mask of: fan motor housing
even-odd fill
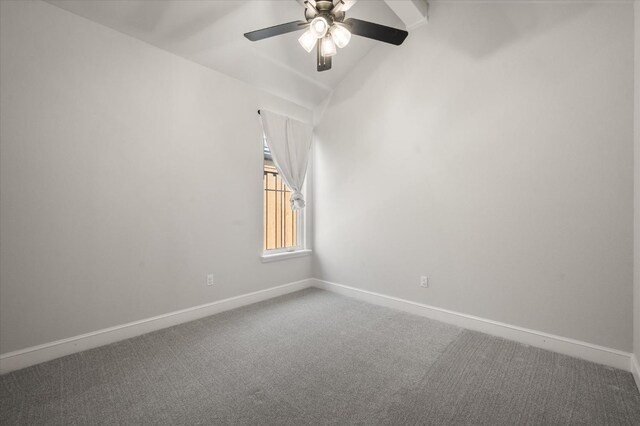
[[[334,6],[333,2],[330,0],[317,0],[315,6],[318,13],[315,13],[313,9],[308,7],[304,11],[305,15],[305,19],[309,22],[317,16],[323,16],[330,22],[336,21],[340,22],[344,21],[345,16],[345,12],[332,13]]]
[[[332,1],[330,0],[317,0],[316,3],[316,9],[321,12],[324,11],[330,11],[334,6]]]

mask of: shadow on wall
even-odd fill
[[[158,24],[163,18],[168,10],[171,6],[171,2],[142,2],[137,4],[132,4],[132,10],[127,18],[127,22],[131,27],[136,29],[141,32],[151,32],[157,29]]]
[[[430,5],[429,22],[424,26],[411,31],[405,43],[398,47],[381,44],[377,46],[363,59],[357,68],[369,70],[375,70],[381,62],[406,60],[406,51],[417,53],[427,38],[429,42],[445,46],[448,50],[481,60],[519,41],[539,35],[564,24],[585,13],[593,5],[586,3],[562,3],[551,5],[547,3],[452,3],[446,4],[437,2]],[[344,84],[334,95],[332,104],[338,104],[352,96],[364,88],[369,88],[368,83],[373,72],[359,73],[358,78],[347,78],[349,84]],[[430,56],[429,52],[425,51],[425,58],[415,57],[418,64],[427,58],[431,61],[437,61],[437,56]],[[416,69],[416,63],[406,63],[407,69]]]
[[[516,119],[528,120],[528,112],[548,110],[548,102],[554,100],[554,86],[546,83],[552,74],[555,83],[573,80],[577,86],[581,85],[583,63],[568,61],[560,74],[553,68],[526,66],[537,61],[552,61],[564,52],[561,46],[552,53],[538,47],[518,52],[520,46],[527,46],[529,40],[553,38],[553,31],[583,17],[594,6],[590,4],[468,4],[450,4],[434,3],[428,24],[411,32],[405,44],[399,47],[381,44],[373,49],[333,93],[327,114],[327,125],[318,127],[318,159],[341,157],[345,164],[352,163],[353,167],[332,169],[331,177],[324,177],[318,185],[358,188],[358,196],[371,201],[364,212],[355,205],[331,219],[320,217],[323,233],[316,239],[328,241],[341,230],[344,223],[359,224],[358,215],[367,216],[369,222],[378,224],[376,241],[385,241],[387,251],[407,251],[400,245],[393,248],[392,243],[416,240],[416,235],[388,235],[384,225],[389,217],[403,217],[404,211],[429,212],[430,233],[423,238],[438,241],[441,253],[426,257],[432,259],[455,259],[459,251],[448,241],[463,241],[466,235],[477,235],[476,223],[461,217],[455,222],[462,230],[449,230],[444,224],[452,222],[447,210],[438,211],[438,206],[463,205],[468,202],[480,207],[476,216],[486,222],[497,222],[518,215],[518,206],[528,205],[526,198],[509,209],[484,203],[486,187],[501,179],[515,179],[508,175],[503,176],[483,164],[490,164],[498,170],[522,170],[516,177],[535,189],[535,182],[529,182],[540,164],[549,159],[540,155],[555,153],[552,139],[544,138],[539,142],[550,147],[525,157],[512,142],[528,121],[519,124]],[[422,190],[416,193],[409,186],[382,193],[373,185],[367,185],[362,176],[374,176],[376,166],[387,179],[407,182],[421,179]],[[339,136],[339,122],[331,123],[337,117],[348,117],[348,127],[357,129],[358,138],[348,141],[352,149],[335,152],[339,144],[323,143]],[[456,170],[457,157],[465,158],[476,155],[480,160],[474,171],[478,180],[468,180],[464,170]],[[342,251],[351,259],[341,259],[357,269],[367,271],[366,259],[358,256],[360,249],[355,245]],[[314,277],[331,279],[326,273],[334,267],[317,251],[314,263]],[[436,182],[441,191],[424,190],[430,178],[448,176]],[[403,168],[384,169],[385,158],[391,158]],[[484,156],[495,151],[497,146],[503,155],[483,162]],[[554,206],[537,206],[531,208],[555,214]],[[436,159],[428,164],[432,172],[426,172],[419,159]],[[487,133],[478,138],[473,129],[485,129]],[[481,251],[470,257],[486,260]],[[505,116],[513,117],[508,126],[502,121]],[[335,204],[348,204],[348,200],[334,199]],[[500,138],[493,138],[492,132],[503,134]],[[521,108],[514,116],[510,108]],[[564,104],[556,102],[554,107],[561,109]],[[522,194],[510,194],[519,201]],[[463,202],[457,195],[472,199]],[[517,94],[519,102],[509,102]],[[535,45],[548,46],[548,40]],[[482,113],[488,108],[493,109],[491,114]],[[458,277],[457,281],[464,282],[467,277]],[[511,247],[508,238],[503,247]],[[558,37],[561,44],[568,37]],[[341,243],[350,245],[346,237]],[[527,58],[527,51],[536,54]],[[366,112],[357,109],[365,105]],[[405,261],[413,255],[404,255]]]
[[[441,38],[454,49],[465,53],[476,58],[482,58],[492,54],[515,42],[544,33],[550,29],[561,25],[582,14],[593,5],[586,3],[559,3],[550,8],[548,3],[543,4],[521,2],[508,4],[466,4],[446,5],[454,7],[445,26],[440,26],[437,21],[438,13],[443,5],[438,3],[434,8],[433,20]]]

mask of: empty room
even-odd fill
[[[640,2],[631,0],[230,0],[0,0],[0,425],[640,425]]]

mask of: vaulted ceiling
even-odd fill
[[[340,50],[334,59],[332,69],[321,73],[317,72],[315,54],[304,51],[297,42],[300,33],[296,32],[252,43],[242,36],[245,32],[304,18],[304,7],[295,0],[210,1],[168,0],[159,1],[139,0],[102,0],[98,1],[76,0],[47,0],[53,4],[76,14],[238,79],[309,108],[319,105],[355,65],[373,48],[392,49],[397,47],[354,36],[347,47]],[[348,16],[399,28],[406,28],[402,7],[410,7],[417,0],[360,0],[348,11]],[[397,15],[403,16],[404,22]]]

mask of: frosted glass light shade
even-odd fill
[[[315,47],[317,40],[313,33],[309,30],[307,30],[302,34],[298,40],[300,44],[307,52],[311,52],[314,47]]]
[[[329,25],[327,19],[321,16],[318,16],[311,21],[309,28],[311,32],[316,38],[320,38],[324,37],[329,29]]]
[[[336,45],[333,40],[332,37],[328,36],[324,38],[323,38],[321,46],[321,52],[322,56],[328,57],[333,56],[337,53]]]
[[[331,28],[331,35],[333,39],[338,48],[344,48],[349,42],[351,38],[351,34],[349,30],[345,27],[341,25],[335,24]]]

